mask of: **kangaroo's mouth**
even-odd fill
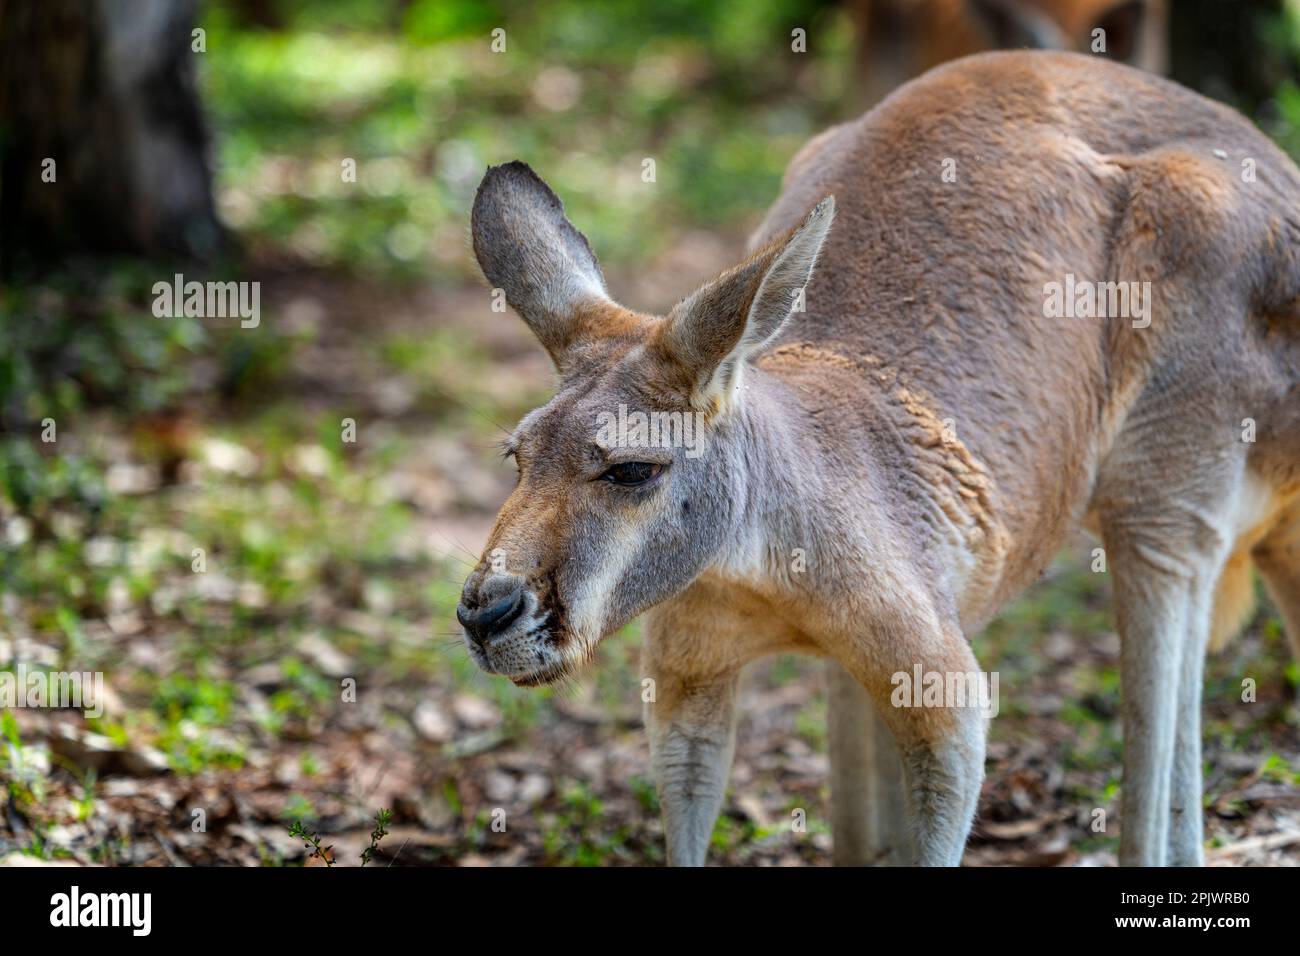
[[[528,615],[519,619],[504,633],[485,640],[475,639],[469,631],[465,630],[465,642],[471,658],[484,672],[505,677],[518,687],[538,687],[554,684],[571,674],[582,662],[574,658],[566,629],[556,625],[554,614],[538,610],[534,599]]]
[[[557,683],[571,672],[571,668],[567,662],[561,661],[526,675],[510,675],[509,679],[517,686],[527,688],[549,686]]]

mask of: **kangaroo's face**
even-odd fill
[[[471,655],[484,670],[508,675],[523,685],[554,679],[588,658],[600,639],[648,607],[684,588],[709,560],[732,520],[730,490],[734,477],[718,466],[726,457],[727,427],[653,387],[662,370],[647,343],[610,345],[592,350],[589,365],[564,377],[555,398],[525,417],[505,444],[518,469],[518,484],[500,512],[480,564],[468,578],[458,613]]]
[[[800,228],[696,292],[663,318],[640,315],[612,303],[586,239],[565,219],[560,201],[527,166],[515,163],[489,169],[476,198],[473,215],[474,250],[490,283],[499,288],[547,348],[561,376],[554,399],[526,416],[507,441],[506,450],[519,469],[519,483],[501,510],[480,562],[467,579],[457,611],[471,656],[481,667],[527,686],[554,681],[589,659],[599,641],[645,609],[680,592],[708,565],[736,528],[744,502],[743,429],[735,412],[745,360],[777,334],[806,283],[833,216],[833,202],[822,202]]]

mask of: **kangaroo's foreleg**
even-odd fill
[[[797,649],[797,635],[780,619],[730,607],[726,590],[699,583],[691,594],[651,610],[644,619],[643,674],[653,680],[654,694],[645,694],[644,714],[665,832],[669,864],[683,866],[703,866],[724,795],[734,749],[738,676],[745,665],[758,658]]]
[[[900,747],[909,817],[911,822],[914,860],[919,866],[958,866],[961,862],[967,837],[976,811],[983,775],[986,721],[978,707],[950,708],[951,726],[943,734],[900,740]]]
[[[657,678],[656,699],[645,704],[653,771],[658,792],[666,839],[668,863],[675,866],[703,866],[725,789],[734,751],[736,676],[701,685],[687,686],[667,677]]]
[[[725,790],[734,751],[736,690],[741,659],[719,662],[699,653],[699,646],[720,646],[726,641],[721,635],[702,635],[696,630],[686,630],[686,616],[660,613],[647,616],[643,649],[643,672],[652,681],[650,693],[644,695],[644,716],[665,833],[668,864],[676,866],[703,866]]]

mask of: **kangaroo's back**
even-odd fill
[[[835,194],[840,212],[807,295],[807,312],[783,331],[784,344],[807,343],[853,356],[903,388],[935,421],[951,423],[962,446],[988,471],[1013,545],[1008,586],[1037,571],[1088,504],[1101,464],[1137,398],[1163,376],[1203,376],[1215,386],[1203,410],[1239,427],[1242,419],[1294,416],[1300,367],[1300,179],[1292,162],[1240,115],[1168,81],[1100,59],[1075,54],[1018,52],[977,55],[940,68],[903,87],[864,117],[821,134],[792,161],[784,190],[760,231],[760,238],[788,228],[822,195]],[[1300,439],[1257,448],[1260,465],[1275,453],[1277,470],[1294,469]],[[1122,283],[1135,294],[1122,315],[1105,315],[1106,283]],[[1090,283],[1100,288],[1099,314],[1081,315],[1072,297]],[[1063,307],[1047,291],[1057,289],[1072,301]],[[1270,434],[1300,434],[1294,423]]]

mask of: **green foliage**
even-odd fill
[[[226,215],[255,246],[285,246],[313,265],[393,276],[474,276],[463,237],[474,189],[486,164],[524,158],[551,180],[606,263],[631,265],[671,247],[690,227],[752,223],[775,195],[785,163],[806,137],[834,115],[843,96],[850,45],[846,19],[832,6],[807,0],[700,4],[683,0],[652,4],[629,0],[597,4],[568,2],[484,4],[423,0],[381,16],[347,17],[289,4],[281,6],[288,30],[273,32],[240,30],[216,10],[208,24],[210,46],[223,52],[204,61],[206,90],[218,131]],[[817,39],[806,55],[790,52],[790,29],[815,26]],[[491,30],[506,29],[506,52],[491,52]],[[642,182],[642,161],[648,157],[656,163],[656,182]],[[343,160],[356,160],[356,182],[344,180]]]
[[[562,810],[555,815],[543,832],[542,839],[544,850],[551,862],[561,865],[587,867],[604,865],[611,857],[621,853],[630,836],[628,828],[624,826],[612,827],[604,820],[604,805],[598,796],[590,791],[584,783],[578,782],[562,793]]]
[[[227,725],[235,693],[234,685],[226,682],[175,674],[163,678],[155,692],[154,711],[162,719],[156,733],[156,743],[167,756],[172,767],[181,773],[196,773],[209,768],[237,768],[243,764],[243,759],[238,747],[228,746],[220,730]]]
[[[112,403],[149,411],[163,406],[183,392],[185,382],[176,361],[183,355],[195,356],[209,344],[208,335],[197,319],[154,319],[147,306],[149,287],[165,274],[139,263],[122,261],[103,276],[74,273],[58,275],[35,286],[16,285],[0,289],[0,420],[10,429],[48,417],[63,420],[90,404]]]

